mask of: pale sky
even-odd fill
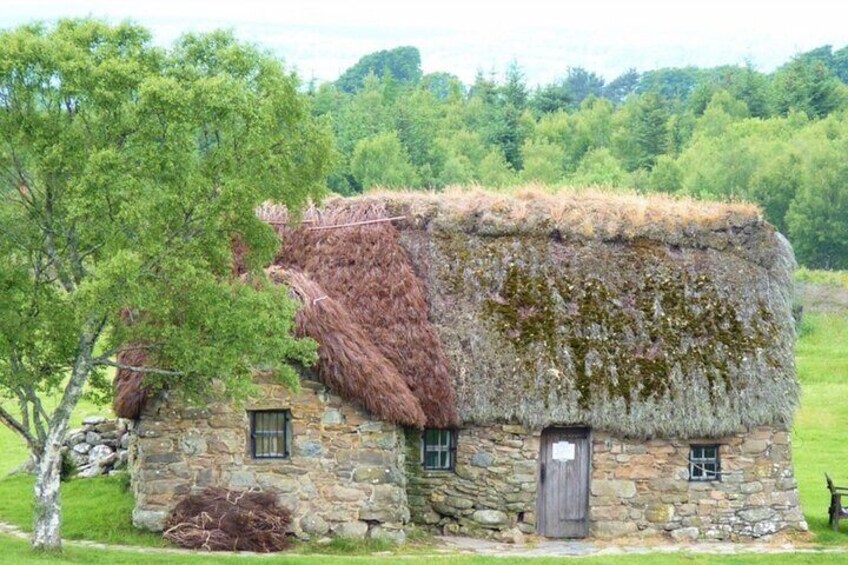
[[[555,0],[467,1],[340,0],[288,1],[231,0],[227,2],[191,0],[92,0],[78,1],[36,0],[20,1],[0,0],[0,27],[9,28],[36,19],[49,21],[62,17],[94,15],[114,22],[129,19],[151,29],[158,44],[167,45],[182,33],[232,27],[238,37],[260,45],[279,55],[305,79],[332,80],[366,53],[408,44],[420,48],[424,73],[443,70],[457,75],[466,83],[472,82],[477,70],[494,71],[501,77],[509,62],[516,60],[531,85],[550,82],[565,75],[567,68],[581,66],[611,79],[632,66],[641,71],[667,66],[741,64],[749,61],[758,69],[769,72],[795,54],[828,43],[839,49],[848,44],[848,4],[844,0],[764,1],[689,0],[663,1]]]

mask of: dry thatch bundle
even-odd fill
[[[327,296],[323,289],[300,272],[271,267],[267,270],[270,277],[275,283],[288,285],[302,304],[296,319],[298,334],[302,337],[311,337],[319,343],[319,376],[323,382],[346,399],[359,401],[371,412],[386,421],[422,428],[427,419],[416,398],[409,389],[403,377],[392,363],[388,361],[367,335],[364,329],[354,321],[344,307],[331,297]]]
[[[116,415],[121,418],[134,419],[138,418],[148,398],[148,390],[143,383],[143,373],[126,369],[118,369],[114,382],[115,392],[113,399],[113,409]],[[143,367],[147,361],[147,352],[142,348],[129,346],[118,354],[117,359],[119,364],[135,367]]]
[[[305,272],[348,312],[352,321],[361,328],[375,346],[402,376],[426,415],[428,425],[443,428],[458,424],[453,385],[448,361],[437,332],[428,319],[428,305],[423,283],[414,271],[407,255],[400,243],[397,229],[388,221],[385,209],[377,203],[367,205],[331,208],[320,212],[313,210],[309,212],[305,222],[297,227],[278,225],[283,244],[276,263],[285,268]],[[386,402],[398,402],[403,399],[386,397]],[[335,353],[343,354],[343,347]],[[371,378],[365,375],[357,378]]]
[[[216,487],[209,487],[200,494],[188,496],[176,505],[166,521],[164,537],[177,545],[185,548],[212,551],[234,551],[273,552],[282,551],[291,545],[288,529],[291,522],[291,512],[279,506],[274,495],[253,490],[243,491],[232,490]]]

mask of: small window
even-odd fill
[[[425,429],[422,438],[422,456],[424,469],[429,470],[453,470],[455,465],[456,441],[456,431],[447,429]]]
[[[720,480],[721,475],[719,453],[719,445],[690,445],[689,470],[690,481],[713,481]]]
[[[274,411],[250,411],[251,427],[251,453],[253,458],[260,459],[287,458],[290,454],[291,437],[290,430],[291,413],[287,410],[278,410]]]

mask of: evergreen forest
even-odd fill
[[[494,189],[528,184],[667,193],[713,200],[741,200],[759,203],[767,219],[792,240],[799,263],[810,268],[848,269],[848,47],[836,50],[828,45],[797,55],[772,73],[763,73],[749,65],[730,65],[711,68],[666,68],[642,72],[632,69],[609,81],[588,69],[568,67],[559,81],[530,87],[518,62],[499,72],[479,72],[471,85],[446,72],[422,73],[419,49],[407,46],[368,54],[333,82],[307,84],[314,114],[328,121],[336,137],[336,167],[328,182],[332,191],[352,195],[376,187],[438,189],[451,185],[479,184]]]

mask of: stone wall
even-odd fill
[[[331,534],[349,537],[386,537],[398,540],[404,537],[403,527],[409,519],[403,470],[403,434],[396,426],[373,420],[363,409],[345,402],[314,381],[304,380],[300,394],[291,395],[283,386],[259,381],[260,395],[240,408],[228,403],[215,403],[203,408],[189,407],[164,396],[146,406],[133,435],[130,460],[136,504],[133,517],[136,526],[161,530],[165,516],[181,497],[211,485],[238,489],[255,488],[277,493],[280,504],[294,511],[293,531],[303,537]],[[286,459],[253,460],[250,453],[248,410],[291,409],[292,455]]]
[[[792,470],[789,432],[763,427],[717,440],[649,440],[622,440],[600,432],[593,432],[590,492],[590,532],[595,538],[666,535],[678,540],[701,539],[731,540],[759,538],[786,530],[806,531],[807,527],[799,504],[797,486]],[[467,427],[459,431],[455,472],[425,472],[420,462],[420,433],[407,432],[408,495],[412,521],[442,532],[512,539],[515,531],[535,533],[536,480],[540,433],[516,426]],[[687,479],[690,443],[720,443],[722,481],[691,482]]]
[[[92,416],[84,419],[82,428],[73,429],[69,431],[65,442],[64,449],[76,466],[76,476],[82,478],[89,478],[107,474],[113,474],[125,469],[128,461],[128,445],[130,437],[128,433],[128,422],[122,419],[112,420],[99,416]]]
[[[759,538],[785,530],[807,531],[807,527],[799,503],[797,485],[793,472],[789,431],[761,427],[745,433],[740,433],[718,440],[704,440],[700,443],[720,443],[722,481],[688,482],[688,460],[690,444],[698,441],[651,440],[646,442],[617,439],[602,433],[594,433],[590,505],[591,533],[599,537],[615,537],[625,535],[653,535],[665,533],[678,540],[697,539],[736,540],[742,538]]]
[[[498,425],[487,427],[465,427],[458,431],[455,471],[424,471],[421,463],[420,432],[407,431],[407,452],[408,498],[413,522],[445,533],[502,538],[513,541],[519,533],[535,533],[536,486],[540,431],[531,431],[520,425]]]

